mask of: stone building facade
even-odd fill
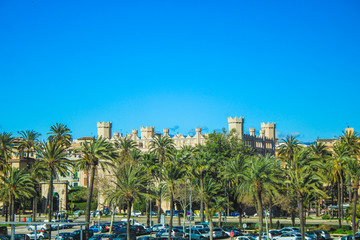
[[[229,132],[234,129],[239,138],[247,145],[253,147],[257,153],[264,154],[268,153],[275,154],[275,148],[276,138],[275,134],[276,130],[276,123],[261,123],[261,128],[258,135],[255,134],[256,131],[254,127],[249,129],[249,134],[244,134],[244,127],[245,121],[244,117],[228,117],[228,128]],[[155,128],[151,126],[141,127],[140,130],[140,137],[137,129],[132,130],[132,133],[125,136],[122,133],[116,132],[112,135],[112,122],[98,122],[97,125],[98,133],[98,137],[107,138],[110,142],[114,142],[119,139],[129,138],[136,142],[139,148],[143,152],[148,152],[150,149],[152,141],[157,133],[155,132]],[[207,134],[202,134],[202,128],[195,128],[195,135],[191,136],[189,135],[185,136],[181,134],[169,135],[169,129],[163,129],[163,133],[160,135],[170,137],[174,142],[176,148],[179,149],[184,146],[194,146],[205,143]],[[98,171],[98,209],[101,210],[105,204],[105,197],[102,193],[111,186],[108,185],[112,183],[108,180],[113,178],[113,173],[104,171],[99,168]],[[169,209],[169,202],[163,201],[162,207],[164,211]]]

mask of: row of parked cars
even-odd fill
[[[270,230],[269,232],[269,236],[268,236],[270,240],[301,240],[301,233],[299,228],[291,227],[285,227],[285,228],[278,230]],[[330,240],[331,238],[329,232],[321,230],[316,230],[312,231],[309,231],[305,232],[305,240]],[[266,240],[267,238],[267,232],[263,232],[261,237],[260,239],[259,234],[243,234],[235,239],[238,240]],[[349,239],[343,239],[346,240],[351,240]]]

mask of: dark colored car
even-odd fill
[[[30,237],[26,234],[15,234],[14,237],[15,240],[30,240]]]
[[[80,238],[81,230],[78,230],[74,231],[71,235],[72,239],[75,240],[80,240]],[[89,229],[89,237],[92,237],[94,235],[93,231]],[[83,238],[85,235],[85,230],[82,230]]]
[[[0,235],[7,235],[8,234],[8,230],[6,226],[0,226]]]
[[[116,238],[112,239],[115,240],[127,240],[127,233],[123,233],[118,235],[117,234]],[[132,240],[136,240],[136,234],[132,232],[130,234],[130,239]]]
[[[58,233],[60,234],[56,235],[55,240],[72,240],[72,236],[70,235],[73,233],[67,232],[61,232],[63,233]]]
[[[106,234],[102,233],[99,233],[101,234],[96,234],[92,236],[89,240],[99,240]]]
[[[10,240],[11,238],[11,236],[7,235],[0,235],[0,240]]]

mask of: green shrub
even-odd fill
[[[341,234],[352,235],[352,230],[341,229],[337,229],[331,233],[336,234]]]
[[[322,218],[324,220],[328,220],[332,218],[328,215],[323,215]]]

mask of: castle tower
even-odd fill
[[[167,136],[169,137],[169,129],[163,129],[163,135],[164,137]]]
[[[269,123],[261,123],[261,130],[262,128],[265,132],[265,137],[269,138],[270,139],[275,139],[276,123],[271,123],[267,122]]]
[[[255,136],[255,128],[249,128],[250,136]]]
[[[244,117],[239,117],[241,118],[235,117],[236,118],[229,117],[228,120],[229,132],[233,129],[235,129],[238,136],[241,140],[243,138],[244,128]]]
[[[142,127],[140,128],[141,134],[141,139],[146,138],[150,138],[154,137],[154,127],[150,127],[146,126],[147,127]]]
[[[98,136],[98,137],[102,136],[101,137],[110,139],[111,137],[112,122],[97,122]]]

